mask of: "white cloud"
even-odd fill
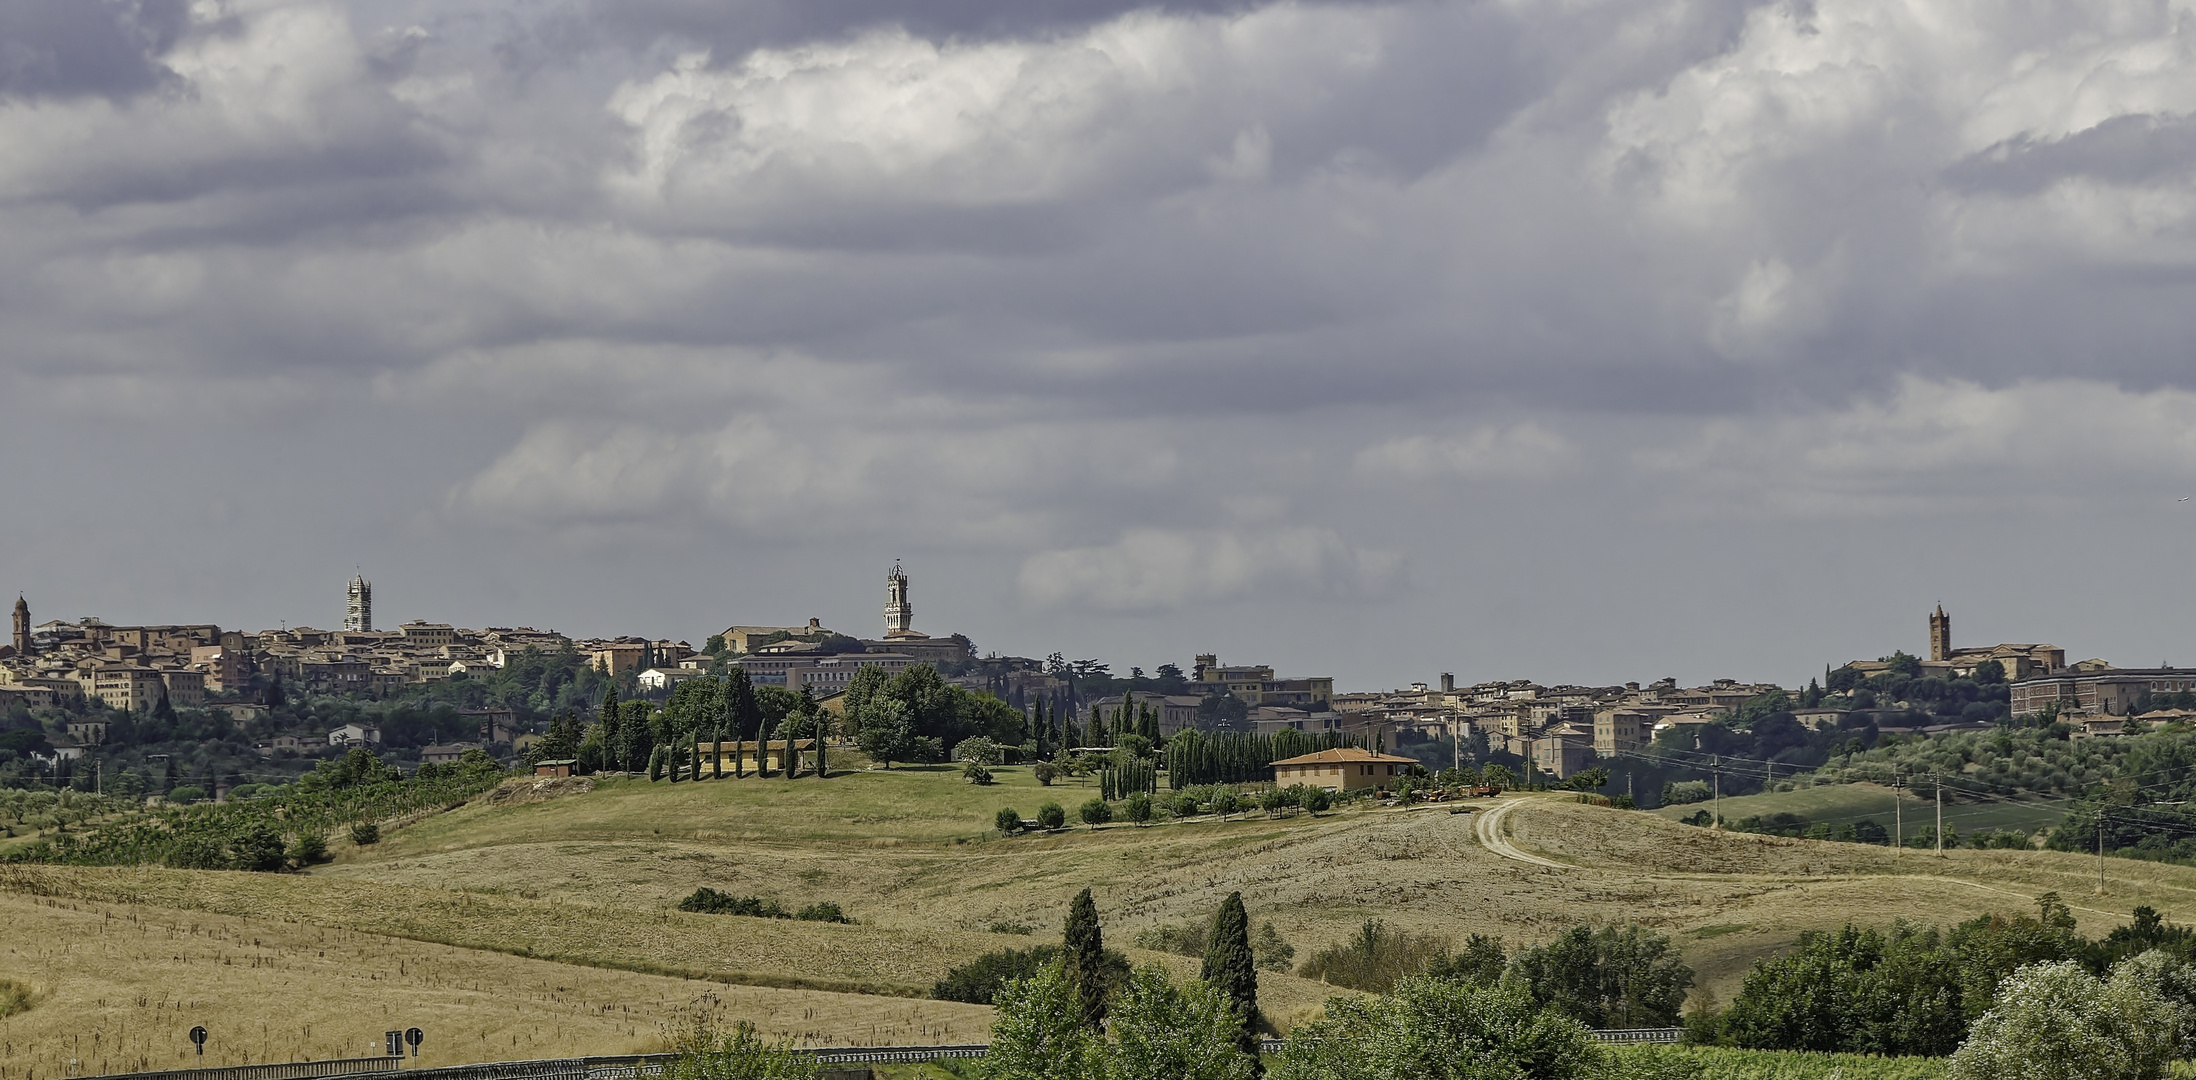
[[[1046,551],[1024,560],[1018,579],[1021,596],[1043,607],[1087,607],[1110,612],[1148,612],[1264,597],[1289,603],[1306,595],[1366,595],[1389,587],[1401,566],[1399,558],[1390,552],[1352,547],[1332,530],[1298,525],[1228,530],[1192,531],[1144,528],[1126,531],[1111,544]]]
[[[1581,452],[1569,439],[1536,423],[1527,422],[1504,426],[1485,426],[1458,436],[1413,435],[1388,440],[1360,451],[1354,464],[1358,475],[1367,478],[1396,478],[1415,481],[1454,479],[1545,478],[1572,472],[1577,466]]]
[[[1678,446],[1642,450],[1635,460],[1678,492],[1776,512],[1809,515],[1940,512],[1986,505],[2055,504],[2125,500],[2172,501],[2196,478],[2196,392],[2178,389],[2133,391],[2091,380],[2026,381],[1995,389],[1964,381],[1906,377],[1891,393],[1831,410],[1710,422]]]
[[[1269,109],[1299,115],[1339,89],[1377,74],[1384,14],[1282,2],[1226,18],[1141,11],[1059,36],[931,42],[900,29],[874,30],[843,41],[761,49],[719,67],[707,53],[684,54],[666,72],[619,87],[609,107],[632,131],[631,163],[606,173],[608,186],[635,207],[674,206],[706,220],[736,213],[743,206],[829,203],[856,198],[872,203],[1025,204],[1101,194],[1109,185],[1191,187],[1210,175],[1228,181],[1260,180],[1272,165],[1273,136],[1257,117]]]

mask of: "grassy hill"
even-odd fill
[[[1869,819],[1891,830],[1897,813],[1902,812],[1909,836],[1935,821],[1936,806],[1931,792],[1925,785],[1918,794],[1911,787],[1895,795],[1892,787],[1871,783],[1850,783],[1723,798],[1719,810],[1726,822],[1748,817],[1790,812],[1810,821],[1842,825]],[[2057,825],[2067,810],[2063,800],[2010,798],[1985,801],[1961,801],[1960,795],[1949,792],[1942,812],[1945,825],[1963,835],[1984,830],[2016,830],[2028,832]],[[1653,813],[1675,821],[1711,807],[1706,803],[1662,807]]]
[[[370,848],[338,843],[334,862],[297,875],[33,866],[0,868],[0,910],[39,922],[0,951],[0,977],[28,979],[45,997],[29,1011],[0,1021],[0,1042],[65,1047],[74,1036],[118,1038],[155,1067],[174,1062],[151,1048],[218,991],[223,1030],[266,1030],[249,1060],[347,1048],[423,1012],[472,1034],[435,1043],[433,1063],[652,1048],[672,1011],[713,992],[728,1013],[812,1042],[953,1041],[982,1038],[988,1009],[909,998],[956,964],[993,949],[1055,939],[1071,894],[1093,888],[1110,943],[1127,944],[1139,928],[1208,917],[1229,891],[1242,890],[1255,922],[1271,921],[1300,954],[1344,939],[1367,917],[1417,932],[1542,941],[1570,925],[1643,922],[1674,936],[1709,992],[1726,1001],[1751,962],[1811,929],[1904,919],[1942,924],[1989,911],[2027,911],[2045,890],[2068,897],[2086,934],[2099,934],[2144,902],[2180,921],[2196,921],[2196,869],[2107,859],[2107,894],[2095,896],[2095,860],[2044,850],[1923,852],[1735,834],[1548,797],[1526,797],[1507,821],[1510,841],[1565,868],[1508,860],[1474,840],[1471,815],[1443,806],[1185,822],[1002,839],[987,826],[1002,805],[1030,815],[1048,798],[1072,810],[1093,788],[1039,788],[1024,768],[993,769],[1000,782],[981,789],[940,768],[862,772],[844,777],[663,783],[613,779],[546,802],[498,805],[486,798],[394,831]],[[798,906],[831,899],[859,922],[847,925],[680,913],[675,902],[700,885]],[[246,989],[247,971],[348,972],[301,1037],[295,1003]],[[1265,974],[1261,999],[1283,1024],[1312,1013],[1330,989],[1298,978]],[[1889,794],[1856,785],[1757,798],[1813,797],[1810,816],[1866,812]],[[110,1033],[82,1020],[126,998]],[[1132,952],[1192,973],[1194,959]],[[96,943],[97,965],[57,942]]]

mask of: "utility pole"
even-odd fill
[[[1943,832],[1941,786],[1941,775],[1933,772],[1932,777],[1935,800],[1935,850],[1937,857],[1941,858],[1943,854]]]
[[[2105,812],[2100,806],[2097,833],[2097,857],[2098,883],[2096,891],[2098,895],[2106,894],[2103,857],[2103,827],[2105,819]]]
[[[1720,755],[1712,756],[1713,800],[1712,804],[1713,808],[1712,814],[1714,827],[1719,829],[1723,826],[1720,811]]]
[[[1901,778],[1894,764],[1894,797],[1895,827],[1893,839],[1894,855],[1897,856],[1903,846],[1903,806],[1901,796]]]

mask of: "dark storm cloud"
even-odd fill
[[[178,38],[188,24],[188,0],[11,0],[0,8],[0,98],[70,97],[88,95],[119,99],[151,91],[173,76],[156,58]]]

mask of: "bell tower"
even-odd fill
[[[1949,660],[1952,652],[1950,621],[1940,602],[1929,620],[1930,660],[1940,662]]]
[[[372,616],[371,584],[358,573],[349,583],[344,628],[348,632],[372,632]]]
[[[900,562],[896,560],[888,575],[888,598],[883,613],[886,623],[886,639],[919,637],[911,628],[912,608],[909,599],[909,580]]]
[[[32,628],[30,612],[26,601],[20,594],[13,611],[13,642],[16,654],[20,656],[30,656],[32,649]]]

